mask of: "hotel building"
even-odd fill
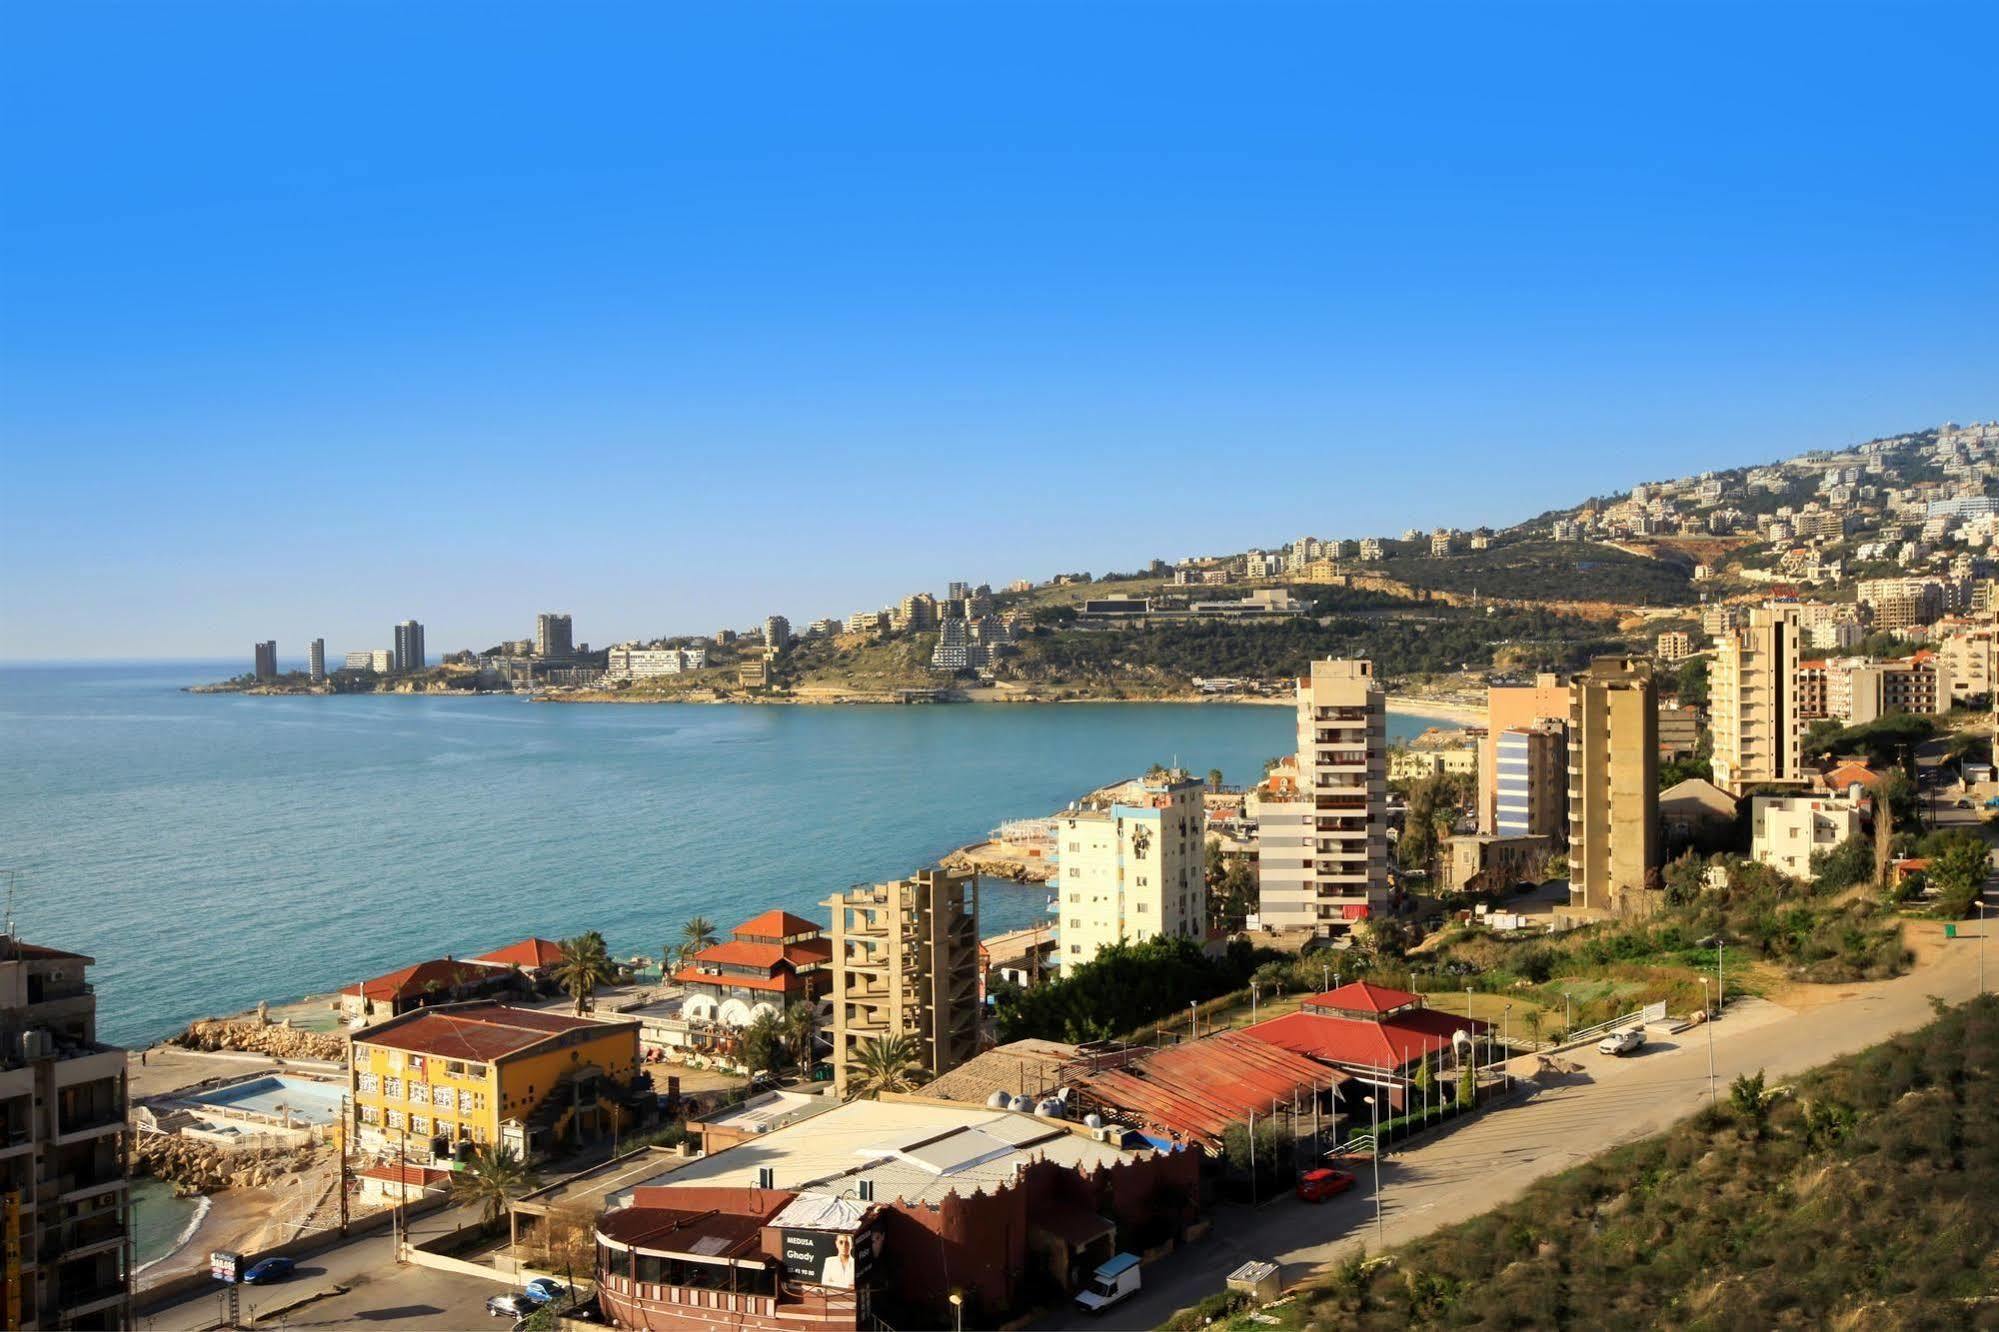
[[[1203,939],[1206,931],[1205,830],[1202,783],[1177,770],[1152,773],[1132,784],[1107,809],[1070,812],[1057,817],[1057,896],[1061,917],[1060,958],[1065,971],[1086,964],[1111,944],[1159,937]]]

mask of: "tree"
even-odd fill
[[[1544,1017],[1542,1010],[1536,1007],[1528,1006],[1523,1013],[1523,1021],[1531,1041],[1538,1043],[1543,1025]]]
[[[1730,1102],[1737,1115],[1747,1122],[1756,1138],[1764,1136],[1775,1100],[1782,1094],[1781,1089],[1767,1089],[1763,1070],[1759,1069],[1755,1074],[1739,1074],[1730,1087]]]
[[[574,1001],[576,1015],[585,1013],[590,998],[599,985],[608,983],[616,976],[616,968],[609,955],[602,935],[594,930],[560,942],[560,954],[553,973],[558,984]]]
[[[1856,835],[1846,839],[1833,849],[1813,853],[1810,860],[1811,871],[1818,891],[1825,893],[1837,892],[1857,884],[1867,882],[1873,869],[1872,852],[1866,840]]]
[[[795,1001],[786,1008],[780,1022],[781,1034],[791,1063],[802,1071],[809,1069],[813,1058],[818,1020],[817,1012],[813,1004],[807,1001]]]
[[[1681,703],[1698,707],[1706,707],[1709,701],[1709,663],[1707,657],[1692,657],[1680,666],[1674,678],[1674,692]]]
[[[697,915],[686,922],[683,927],[682,958],[686,958],[716,943],[719,937],[713,923],[704,916]]]
[[[458,1202],[479,1204],[488,1224],[498,1222],[507,1212],[512,1201],[533,1190],[538,1182],[534,1173],[514,1149],[500,1144],[483,1144],[476,1147],[464,1168],[453,1175],[451,1188],[453,1196]]]
[[[783,1030],[778,1016],[766,1011],[759,1014],[744,1031],[741,1040],[741,1062],[749,1073],[773,1072],[783,1064],[786,1049]]]
[[[1211,791],[1221,791],[1224,780],[1222,770],[1218,768],[1211,768],[1207,775],[1207,785]]]
[[[1989,871],[1989,851],[1983,840],[1972,833],[1948,833],[1925,840],[1929,855],[1928,877],[1939,889],[1938,914],[1946,919],[1961,919],[1969,913]]]
[[[859,1047],[853,1066],[848,1070],[848,1099],[877,1099],[885,1092],[909,1092],[928,1080],[930,1074],[918,1063],[917,1046],[907,1035],[895,1034],[873,1038]]]

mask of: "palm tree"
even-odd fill
[[[929,1073],[917,1061],[917,1047],[910,1037],[900,1034],[872,1038],[860,1047],[853,1067],[850,1071],[848,1099],[878,1099],[883,1092],[911,1092],[929,1078]]]
[[[780,1021],[782,1038],[792,1061],[802,1072],[810,1068],[817,1029],[817,1013],[813,1004],[808,1001],[795,1001],[786,1008]]]
[[[697,915],[686,922],[683,927],[683,937],[682,956],[683,960],[716,943],[719,937],[715,927],[706,917]]]
[[[460,1203],[480,1203],[487,1223],[496,1223],[505,1215],[513,1200],[533,1190],[538,1182],[534,1173],[523,1159],[510,1147],[498,1144],[477,1146],[464,1169],[453,1175],[451,1188],[454,1199]]]
[[[588,1000],[598,985],[608,983],[615,977],[616,971],[601,934],[592,931],[561,942],[561,954],[554,969],[554,976],[561,988],[574,999],[576,1015],[582,1015],[586,1010]]]

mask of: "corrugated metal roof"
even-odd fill
[[[1246,1121],[1252,1113],[1262,1114],[1345,1079],[1345,1075],[1277,1045],[1236,1032],[1225,1032],[1149,1053],[1118,1068],[1076,1073],[1073,1084],[1084,1098],[1116,1114],[1179,1137],[1215,1145],[1229,1126]]]

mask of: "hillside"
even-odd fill
[[[1636,605],[1687,605],[1697,600],[1691,579],[1692,561],[1678,558],[1646,558],[1605,545],[1539,540],[1501,542],[1484,551],[1465,551],[1439,557],[1414,553],[1407,546],[1368,568],[1413,588],[1518,600],[1615,602]]]
[[[1407,1327],[1991,1327],[1999,1283],[1991,1258],[1999,1241],[1999,1138],[1999,999],[1984,996],[1909,1035],[1814,1071],[1784,1089],[1749,1086],[1662,1136],[1620,1148],[1534,1186],[1522,1199],[1401,1249],[1388,1263],[1354,1263],[1257,1322],[1239,1316],[1233,1327],[1399,1329]]]

